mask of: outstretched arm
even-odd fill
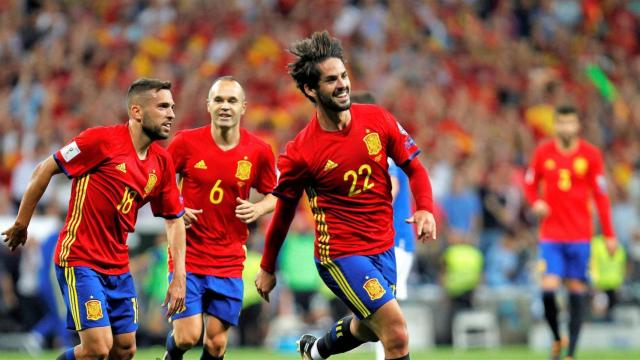
[[[236,217],[242,221],[248,224],[256,220],[262,216],[269,213],[273,211],[276,205],[277,197],[271,194],[267,194],[264,198],[259,201],[252,203],[248,200],[244,200],[238,197],[236,200],[238,204],[235,210]]]
[[[294,217],[297,205],[297,201],[278,199],[276,205],[274,214],[267,231],[265,241],[265,245],[261,262],[261,269],[256,278],[255,282],[258,293],[267,301],[269,301],[269,294],[276,285],[275,266],[278,254],[285,239],[289,228]]]
[[[6,238],[4,240],[10,249],[14,250],[19,246],[24,244],[27,239],[27,229],[32,217],[38,202],[47,188],[52,177],[61,172],[52,155],[38,164],[34,171],[21,201],[16,219],[14,225],[2,233]]]
[[[408,176],[411,190],[416,203],[416,211],[406,222],[411,223],[415,223],[417,227],[418,239],[424,242],[425,241],[436,238],[436,223],[433,214],[433,209],[432,190],[430,180],[427,171],[416,157],[402,168]]]
[[[186,253],[186,234],[183,218],[165,219],[165,225],[169,247],[173,261],[173,277],[168,289],[163,305],[167,307],[167,317],[170,317],[182,309],[185,304],[186,282],[185,255]]]

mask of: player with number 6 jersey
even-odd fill
[[[201,359],[221,360],[225,355],[229,328],[238,324],[243,298],[242,272],[246,254],[245,244],[249,234],[247,224],[272,211],[275,206],[275,198],[271,193],[275,184],[275,161],[271,146],[239,126],[246,107],[245,93],[240,83],[230,76],[223,76],[213,82],[207,98],[207,107],[212,123],[203,127],[180,132],[169,146],[168,150],[175,162],[186,210],[185,219],[187,226],[187,252],[186,256],[187,284],[186,307],[172,318],[172,329],[167,338],[165,360],[180,360],[186,352],[198,342],[205,327]],[[266,196],[254,203],[249,200],[251,187]]]

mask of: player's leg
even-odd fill
[[[587,275],[590,252],[590,244],[587,242],[583,243],[568,244],[566,248],[567,258],[567,278],[566,283],[569,294],[569,312],[570,316],[569,323],[569,345],[567,355],[568,358],[572,359],[575,353],[578,340],[584,317],[588,287],[587,286]]]
[[[106,359],[113,345],[113,338],[107,310],[106,296],[100,279],[101,275],[88,268],[82,267],[62,267],[56,266],[56,275],[67,309],[67,327],[79,332],[80,344],[73,348],[69,349],[57,358],[59,360],[82,359]]]
[[[387,358],[401,358],[409,353],[397,355],[404,350],[397,349],[398,343],[402,344],[401,348],[408,347],[407,340],[406,327],[399,307],[393,296],[393,289],[395,285],[395,257],[392,249],[384,253],[374,256],[351,256],[317,264],[320,275],[325,283],[354,313],[356,317],[350,316],[340,320],[319,340],[309,335],[303,336],[300,340],[299,350],[304,357],[314,359],[325,359],[332,355],[349,351],[365,342],[379,340],[379,335],[383,342]],[[369,319],[364,321],[361,319],[373,318],[375,313],[380,311],[381,316],[375,317],[375,328],[381,332],[377,334],[372,327]],[[386,315],[387,319],[383,320]]]
[[[202,334],[203,324],[202,316],[203,310],[203,299],[205,284],[205,276],[188,273],[186,278],[187,284],[185,302],[185,308],[171,317],[172,328],[167,337],[166,345],[165,360],[181,360],[185,352],[187,351],[198,343]],[[168,275],[170,282],[173,274]]]
[[[105,284],[107,299],[109,306],[109,316],[114,337],[113,346],[109,355],[109,360],[128,360],[134,357],[136,350],[136,339],[135,335],[138,327],[139,313],[138,300],[134,282],[130,273],[119,275],[106,276]]]
[[[414,258],[414,254],[400,247],[395,247],[395,251],[397,274],[397,283],[395,289],[396,298],[400,303],[404,300],[406,300],[408,295],[408,280],[411,270]],[[384,360],[385,358],[384,347],[381,341],[376,343],[376,360]]]
[[[225,354],[228,340],[228,333],[231,326],[237,326],[238,324],[242,307],[243,287],[243,282],[241,278],[224,278],[213,276],[208,276],[206,283],[206,290],[204,298],[205,320],[205,330],[204,345],[201,360],[222,360]]]
[[[205,315],[205,328],[204,347],[201,359],[204,360],[223,360],[226,349],[228,338],[228,332],[230,328],[230,324],[227,323],[212,315]]]
[[[565,273],[565,263],[562,249],[562,244],[546,242],[541,242],[539,248],[541,260],[544,265],[544,270],[541,281],[542,297],[546,320],[553,336],[551,352],[551,360],[559,359],[562,348],[562,339],[559,328],[558,315],[558,307],[556,297],[557,292],[560,286]]]

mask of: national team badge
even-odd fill
[[[237,166],[236,173],[236,177],[241,180],[248,180],[250,177],[252,164],[250,161],[246,160],[246,156],[244,160],[242,160],[238,161]]]
[[[582,176],[587,173],[588,167],[588,161],[583,157],[578,157],[574,160],[573,164],[573,168],[576,174],[580,176]]]
[[[547,159],[544,163],[544,168],[547,170],[551,170],[555,169],[556,165],[555,161],[552,159]]]
[[[149,176],[147,183],[144,189],[145,194],[149,194],[153,189],[157,182],[157,177],[155,173],[150,173]]]
[[[371,279],[367,280],[363,286],[363,287],[371,299],[372,300],[376,300],[381,298],[386,292],[386,291],[382,286],[376,277]]]
[[[368,152],[369,155],[375,155],[379,153],[382,149],[381,141],[380,140],[378,133],[373,132],[366,135],[363,139],[366,145]]]
[[[101,304],[102,303],[98,300],[93,299],[86,302],[85,301],[86,314],[87,320],[89,320],[93,321],[101,319],[103,315]]]

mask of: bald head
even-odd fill
[[[225,90],[231,90],[236,96],[238,101],[242,102],[246,101],[245,93],[243,88],[240,84],[234,77],[230,76],[224,76],[216,79],[213,83],[209,91],[207,99],[210,103],[213,98],[221,92],[221,88],[225,87]]]

